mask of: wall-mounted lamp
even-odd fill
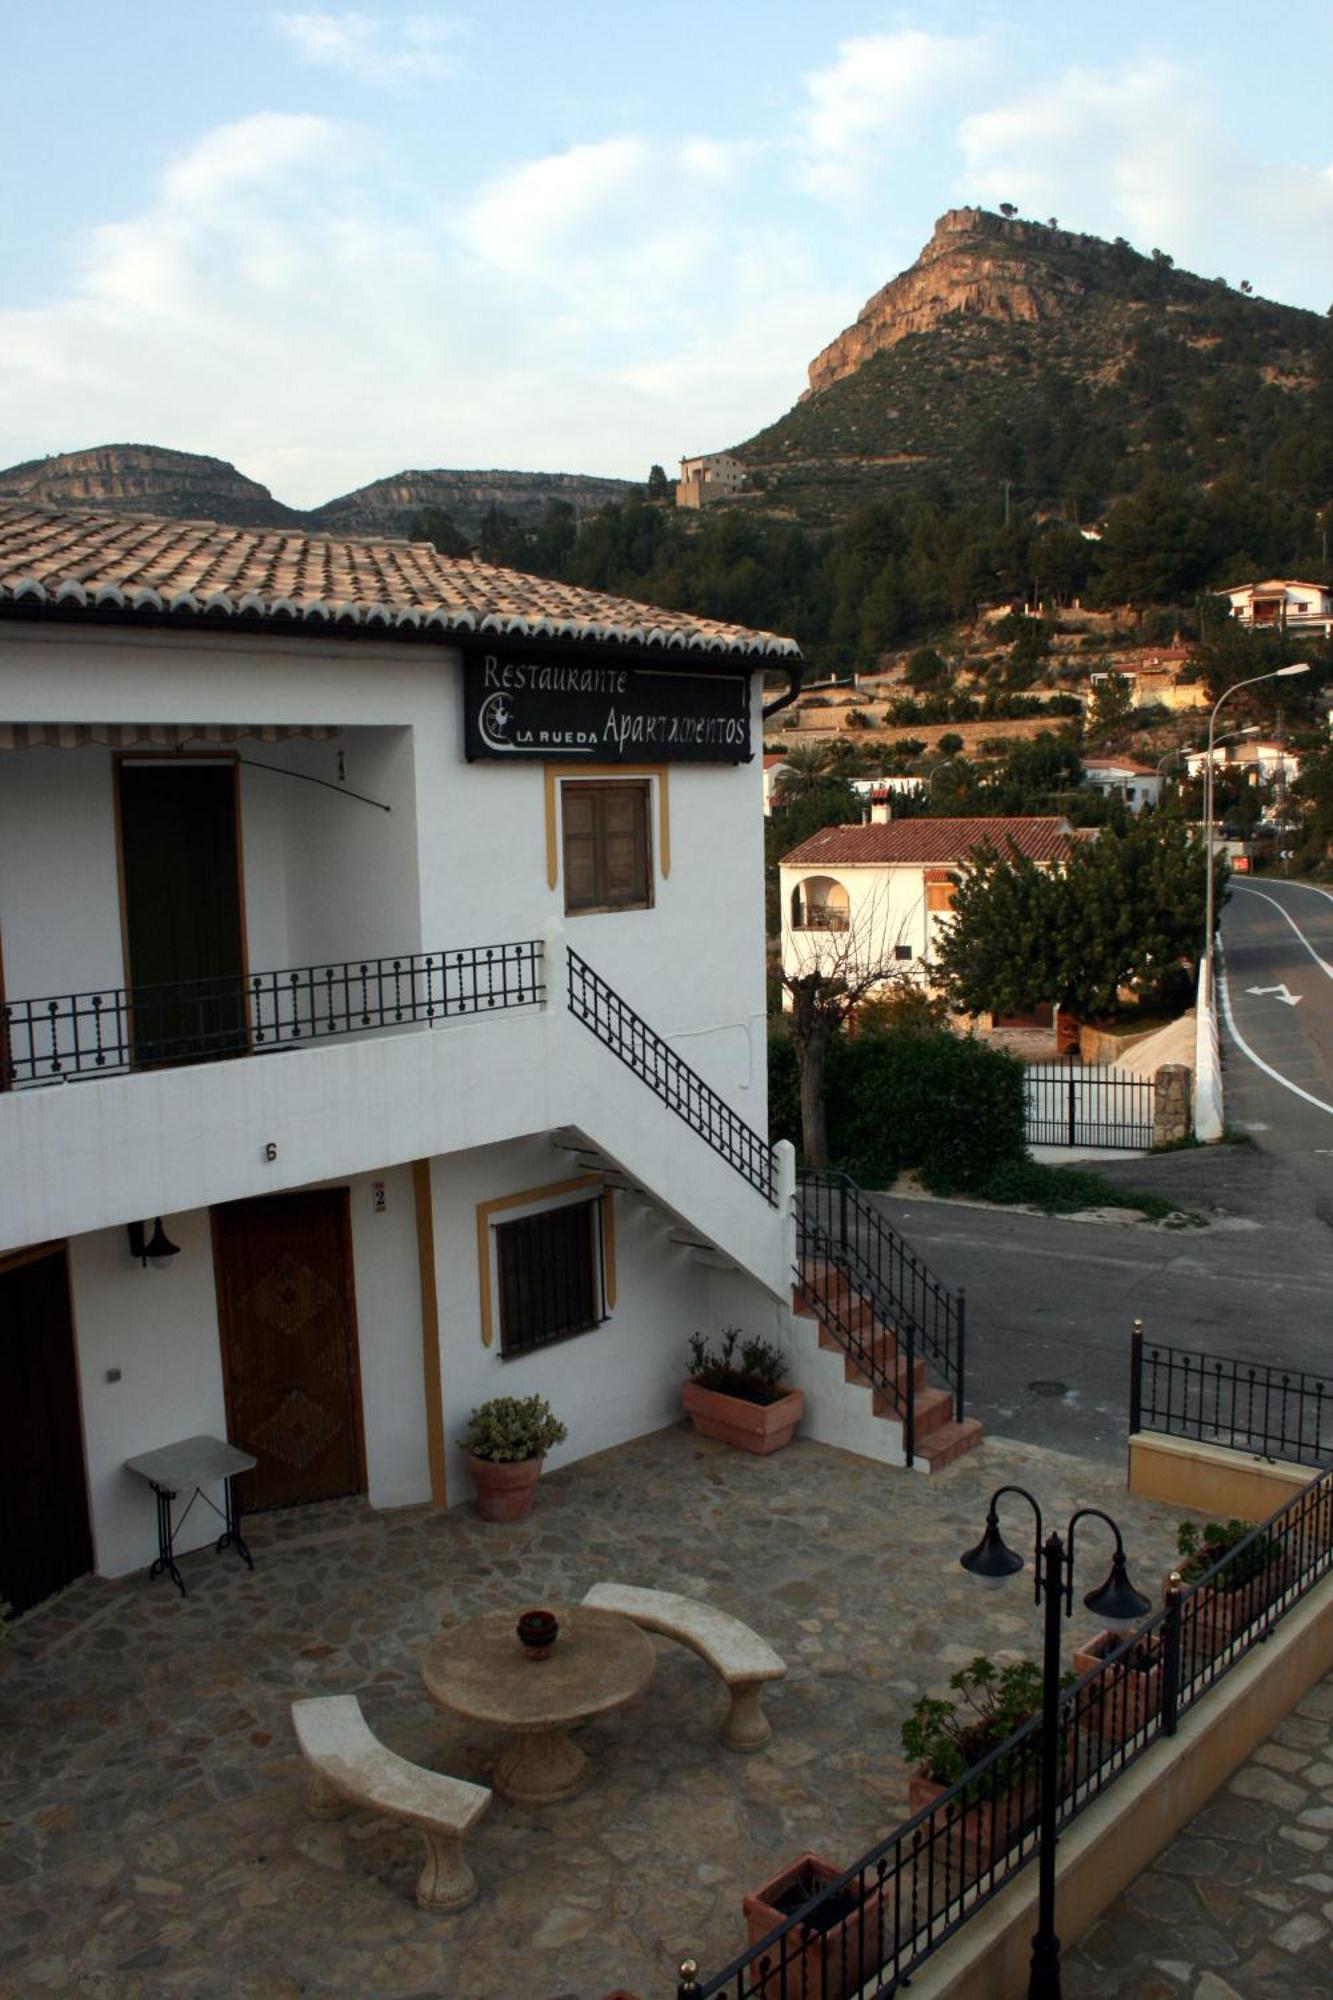
[[[164,1230],[161,1218],[156,1217],[151,1236],[146,1235],[146,1224],[137,1220],[128,1224],[128,1236],[131,1255],[138,1258],[145,1268],[151,1263],[156,1269],[166,1269],[180,1252],[179,1247],[170,1240]]]

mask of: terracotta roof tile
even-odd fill
[[[44,509],[0,500],[0,602],[56,605],[64,616],[104,606],[151,614],[275,617],[315,628],[340,623],[377,627],[508,633],[708,652],[798,658],[800,649],[789,638],[651,606],[469,559],[444,558],[429,544],[384,539],[335,539],[284,530],[251,530],[219,524],[85,510]]]
[[[783,866],[832,865],[957,865],[983,847],[1007,856],[1012,848],[1033,861],[1046,863],[1064,858],[1072,835],[1068,822],[1061,817],[963,818],[921,818],[823,829],[781,858]]]

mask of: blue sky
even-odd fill
[[[1323,312],[1333,298],[1333,28],[1322,0],[1290,0],[1280,9],[1126,0],[1113,13],[1034,1],[894,7],[697,0],[348,8],[189,0],[0,0],[6,80],[0,135],[0,463],[112,440],[148,441],[225,456],[292,504],[311,504],[408,465],[566,469],[645,477],[649,464],[736,441],[791,406],[808,363],[883,282],[913,259],[944,209],[975,201],[1169,251],[1181,265]]]

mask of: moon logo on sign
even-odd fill
[[[506,695],[502,692],[496,692],[487,697],[480,709],[478,716],[478,731],[486,746],[494,751],[511,752],[516,748],[508,739],[508,733],[513,721],[513,710]]]

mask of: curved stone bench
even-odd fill
[[[464,1908],[477,1895],[476,1881],[462,1854],[462,1838],[490,1804],[491,1790],[418,1766],[384,1746],[364,1721],[356,1695],[303,1699],[292,1703],[292,1719],[301,1751],[312,1773],[306,1807],[314,1818],[337,1819],[357,1805],[416,1826],[425,1844],[426,1858],[417,1883],[416,1900],[424,1908],[448,1911]]]
[[[727,1685],[732,1702],[720,1736],[725,1746],[740,1753],[760,1750],[770,1739],[772,1728],[762,1709],[762,1684],[786,1676],[786,1664],[768,1643],[740,1620],[704,1602],[680,1594],[607,1582],[595,1585],[584,1594],[584,1604],[624,1615],[641,1627],[680,1642],[701,1657]]]

